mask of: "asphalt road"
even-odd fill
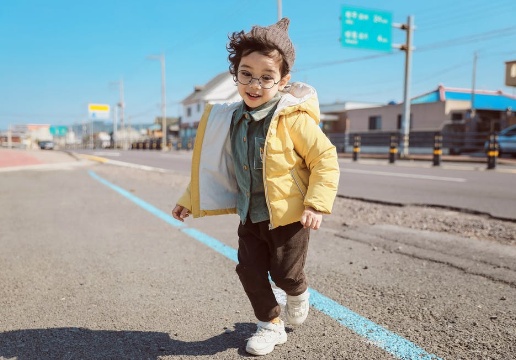
[[[29,170],[0,172],[0,320],[0,359],[237,359],[251,357],[245,353],[245,341],[256,328],[251,308],[238,280],[232,255],[237,246],[236,229],[238,221],[234,215],[190,220],[181,228],[166,217],[188,180],[181,171],[163,173],[82,161],[72,166],[68,161],[61,164]],[[339,224],[329,221],[322,230],[313,232],[306,269],[314,294],[311,312],[304,326],[288,328],[289,341],[264,358],[296,359],[516,359],[516,251],[513,247],[394,227],[341,228]],[[404,252],[395,251],[400,245],[411,250]]]
[[[398,161],[393,165],[384,160],[361,160],[357,162],[342,158],[340,160],[342,179],[339,185],[339,195],[354,198],[397,204],[433,205],[456,209],[464,209],[476,213],[485,213],[497,218],[516,220],[516,161],[507,160],[504,164],[499,164],[496,170],[486,170],[486,164],[482,162],[442,162],[440,167],[433,167],[431,162],[415,161]],[[101,151],[82,151],[83,153],[102,157],[110,160],[141,165],[189,174],[191,161],[191,152],[165,152],[145,150],[122,151],[105,150]]]

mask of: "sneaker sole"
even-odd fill
[[[286,343],[288,338],[286,333],[285,332],[285,336],[280,338],[277,343],[273,344],[273,345],[263,349],[259,350],[254,349],[246,347],[246,352],[253,355],[261,356],[266,355],[272,352],[274,349],[276,345],[281,345],[285,343]]]

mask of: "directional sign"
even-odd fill
[[[49,130],[51,135],[58,136],[64,136],[66,135],[68,131],[68,127],[66,126],[50,126]]]
[[[88,104],[88,109],[89,117],[92,119],[109,119],[110,117],[110,107],[109,105],[101,104]]]
[[[342,25],[341,44],[344,46],[383,51],[392,51],[392,14],[388,12],[376,10],[357,8],[355,7],[343,6],[341,15]]]

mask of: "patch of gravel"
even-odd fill
[[[347,198],[338,195],[335,202],[332,215],[325,217],[325,222],[331,223],[336,228],[343,227],[355,227],[367,225],[395,225],[412,229],[447,233],[460,236],[465,238],[482,239],[509,245],[516,245],[516,221],[506,221],[492,218],[486,215],[479,215],[432,206],[400,206]],[[174,172],[164,173],[150,172],[116,166],[105,165],[112,170],[122,173],[124,178],[129,178],[141,180],[143,175],[146,182],[150,182],[176,189],[181,194],[189,182],[189,176]],[[96,171],[103,172],[101,168]]]
[[[509,245],[516,245],[516,221],[507,221],[492,218],[486,215],[478,215],[441,208],[420,206],[405,206],[381,204],[359,200],[338,197],[335,202],[333,213],[328,219],[333,222],[338,221],[342,226],[349,227],[384,224],[395,225],[418,230],[425,230],[446,233],[474,239],[482,239]]]

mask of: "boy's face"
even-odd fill
[[[237,78],[247,80],[242,82],[247,82],[252,77],[249,84],[245,85],[237,80],[238,91],[247,106],[252,109],[264,104],[273,98],[277,93],[285,87],[290,79],[290,74],[286,75],[285,77],[281,78],[280,68],[281,64],[281,56],[270,57],[257,52],[254,52],[242,57],[238,69]],[[261,81],[263,86],[262,87],[257,79]],[[263,87],[271,87],[267,89]]]

